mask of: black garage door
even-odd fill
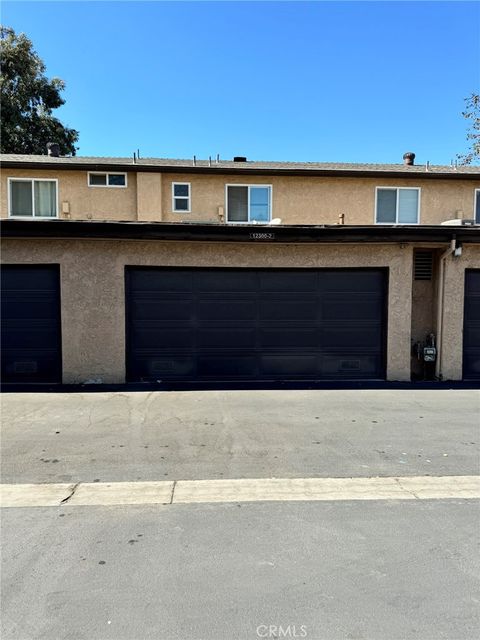
[[[3,382],[61,382],[61,339],[60,316],[59,265],[3,265],[1,269],[1,340],[2,354],[1,365]]]
[[[480,379],[480,270],[467,270],[465,276],[465,291],[464,324],[463,361],[464,370],[463,374],[465,379]]]
[[[126,273],[127,349],[127,381],[170,380],[284,380],[307,379],[377,379],[385,377],[385,326],[386,270],[322,270],[176,269],[127,267]]]

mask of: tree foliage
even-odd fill
[[[32,43],[25,34],[16,34],[14,30],[8,27],[0,26],[0,85],[1,115],[0,148],[2,153],[35,154],[45,154],[48,141],[58,143],[62,155],[75,155],[78,132],[63,125],[57,118],[52,115],[52,111],[65,103],[60,93],[65,89],[65,83],[59,78],[48,79],[45,74],[46,69],[45,65],[33,48]]]
[[[473,93],[465,99],[466,107],[462,114],[469,122],[469,129],[467,135],[467,139],[470,145],[470,149],[466,154],[456,156],[462,164],[469,164],[480,160],[480,95]]]

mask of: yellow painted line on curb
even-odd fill
[[[217,503],[271,501],[334,501],[357,500],[411,500],[434,499],[480,499],[480,476],[446,476],[441,477],[423,476],[417,477],[303,478],[280,479],[276,478],[168,481],[59,484],[0,484],[0,507],[96,506],[166,504]]]

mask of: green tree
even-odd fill
[[[32,43],[24,33],[18,35],[10,27],[0,26],[0,90],[1,112],[0,147],[1,153],[35,154],[46,154],[46,143],[53,142],[58,143],[62,155],[75,155],[78,132],[65,126],[52,115],[52,111],[66,102],[60,95],[66,84],[59,78],[48,79],[45,74],[46,66],[32,47]]]
[[[470,145],[470,149],[465,155],[457,155],[457,157],[462,164],[469,164],[480,160],[480,95],[473,93],[465,100],[466,106],[465,111],[462,112],[462,116],[469,121],[469,129],[467,135],[467,139]]]

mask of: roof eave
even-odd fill
[[[21,239],[98,239],[212,242],[266,243],[272,244],[291,243],[426,243],[440,244],[448,243],[455,238],[460,242],[480,244],[480,227],[416,226],[349,226],[345,225],[315,226],[290,226],[203,224],[191,224],[135,222],[96,221],[38,220],[11,220],[7,219],[1,222],[1,234],[4,239],[14,238]]]
[[[480,181],[480,173],[469,173],[453,170],[449,172],[435,172],[434,170],[414,171],[408,169],[404,170],[341,169],[269,168],[206,166],[144,165],[137,163],[94,163],[72,162],[66,163],[4,160],[1,164],[2,168],[9,169],[51,170],[66,171],[78,170],[85,171],[107,171],[191,174],[244,175],[279,176],[283,175],[292,176],[342,177],[349,178],[355,177],[425,179],[451,179],[474,180]]]

